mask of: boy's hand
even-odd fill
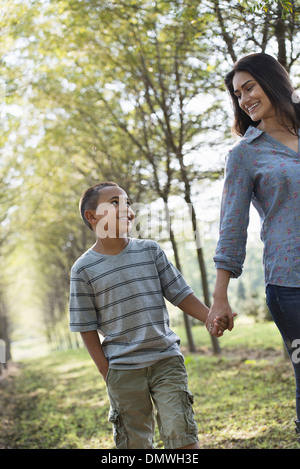
[[[214,327],[214,321],[217,317],[220,318],[227,318],[229,322],[227,328],[230,332],[234,326],[234,319],[235,315],[232,310],[227,298],[214,299],[206,319],[206,326],[209,333],[217,336],[216,331]]]
[[[109,366],[108,365],[108,361],[106,365],[107,366],[101,367],[101,370],[99,370],[105,382],[106,382]]]
[[[208,330],[211,335],[213,335],[217,337],[221,337],[222,336],[224,331],[228,329],[229,321],[230,320],[226,317],[223,317],[217,316],[216,317],[213,322],[210,326],[210,330]],[[237,313],[233,313],[233,317],[237,317]]]

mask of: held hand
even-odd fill
[[[206,321],[206,326],[209,333],[214,336],[219,337],[223,335],[224,330],[228,329],[230,332],[234,326],[233,319],[238,315],[232,312],[231,308],[227,300],[221,302],[215,301],[214,302],[208,314]]]

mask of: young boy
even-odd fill
[[[90,188],[81,196],[80,209],[83,220],[96,235],[96,243],[76,261],[71,270],[70,303],[70,330],[80,332],[86,347],[106,383],[111,406],[108,420],[114,425],[114,441],[118,449],[153,449],[154,420],[153,403],[157,411],[158,426],[165,448],[199,448],[196,425],[192,407],[193,398],[187,387],[187,377],[178,337],[169,327],[169,318],[164,297],[194,318],[205,322],[209,309],[196,297],[180,273],[168,260],[165,254],[155,241],[128,238],[128,234],[134,218],[127,195],[116,183],[104,182]],[[227,324],[215,322],[220,336]],[[102,344],[97,331],[104,337]]]

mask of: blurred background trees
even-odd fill
[[[0,63],[1,160],[0,165],[0,254],[2,261],[0,296],[0,337],[9,343],[9,332],[18,339],[39,330],[54,348],[78,346],[77,336],[68,332],[68,301],[70,268],[77,257],[93,243],[94,239],[80,220],[78,206],[80,195],[89,186],[100,180],[115,180],[126,190],[132,200],[148,207],[157,204],[164,213],[158,238],[199,295],[209,306],[211,285],[214,280],[213,254],[217,237],[219,200],[226,152],[233,141],[231,134],[231,110],[222,79],[237,58],[252,52],[267,52],[278,58],[290,73],[295,86],[299,87],[300,29],[300,1],[270,1],[266,2],[217,0],[195,1],[101,0],[1,0],[0,40],[2,55]],[[255,314],[264,316],[263,281],[260,251],[254,248],[247,260],[244,277],[233,285],[233,301],[239,306],[241,297],[251,314],[255,298]],[[178,230],[178,217],[184,221],[184,233]],[[219,352],[218,342],[213,340],[214,352]],[[190,332],[190,350],[195,346]]]

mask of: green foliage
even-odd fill
[[[268,0],[263,2],[259,2],[250,0],[242,0],[240,3],[248,8],[250,12],[258,12],[262,10],[266,12],[268,12],[271,6],[275,4],[276,5],[282,8],[282,17],[285,18],[285,14],[287,13],[291,13],[293,10],[293,5],[291,1],[287,0]]]

